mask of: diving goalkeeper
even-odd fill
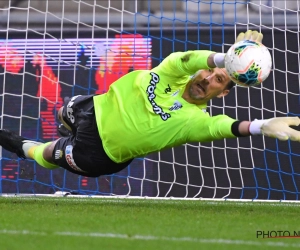
[[[206,112],[207,102],[213,98],[220,98],[226,96],[234,85],[230,80],[224,67],[224,54],[210,51],[198,50],[199,51],[176,52],[171,54],[156,67],[151,70],[141,70],[131,72],[114,82],[107,93],[101,95],[75,96],[59,110],[58,115],[65,128],[73,132],[68,137],[62,137],[52,142],[42,143],[28,140],[7,130],[0,130],[0,145],[4,148],[15,153],[21,158],[33,159],[40,165],[49,169],[61,167],[79,175],[91,177],[96,177],[115,173],[127,167],[134,158],[144,156],[152,152],[180,145],[189,142],[205,142],[228,138],[255,135],[263,135],[284,140],[290,139],[300,142],[300,133],[288,126],[293,125],[299,125],[300,121],[299,117],[290,117],[274,118],[266,120],[239,121],[224,115],[211,116]],[[238,36],[237,42],[246,39],[262,42],[262,34],[255,31],[248,31]]]

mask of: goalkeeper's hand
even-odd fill
[[[245,40],[250,40],[255,42],[259,42],[262,43],[263,35],[261,32],[249,30],[248,31],[239,33],[239,34],[236,39],[236,42],[235,43]]]
[[[249,128],[249,132],[253,135],[262,134],[269,137],[274,138],[276,138],[280,140],[287,140],[289,139],[293,141],[300,141],[300,131],[290,128],[290,126],[298,126],[300,125],[300,121],[299,117],[282,117],[278,118],[273,118],[265,120],[256,120],[252,121]]]
[[[263,34],[257,31],[256,31],[249,30],[244,33],[245,32],[241,32],[236,39],[236,41],[235,43],[245,40],[249,40],[262,43],[263,35]],[[225,66],[225,57],[226,53],[216,53],[215,55],[214,53],[213,59],[214,65],[219,68],[224,68]]]

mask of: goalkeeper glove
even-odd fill
[[[251,135],[259,135],[261,134],[272,138],[276,138],[280,140],[287,140],[289,139],[293,141],[300,141],[300,131],[295,130],[289,127],[292,126],[298,126],[300,125],[300,121],[299,117],[281,117],[279,118],[273,118],[265,120],[255,120],[251,122],[249,127],[249,131]]]
[[[256,42],[262,43],[263,35],[263,34],[257,31],[248,30],[248,31],[245,32],[247,33],[242,32],[237,36],[236,41],[235,43],[245,40],[250,40]]]
[[[263,34],[257,31],[248,30],[246,33],[242,32],[237,36],[235,44],[236,43],[245,40],[249,40],[262,43],[263,35]],[[214,56],[213,61],[214,59],[214,64],[219,68],[224,68],[225,66],[225,53],[216,53]]]

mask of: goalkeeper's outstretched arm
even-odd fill
[[[300,121],[299,117],[280,117],[278,118],[274,118],[263,120],[255,120],[251,122],[247,121],[244,121],[239,124],[239,132],[242,136],[255,135],[264,135],[268,137],[275,138],[282,140],[287,140],[289,139],[293,141],[300,141],[300,132],[290,127],[291,126],[300,126]]]

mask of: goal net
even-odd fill
[[[225,52],[233,44],[237,34],[248,29],[263,31],[264,43],[269,49],[273,58],[273,69],[268,79],[260,86],[249,88],[235,87],[226,98],[211,101],[208,110],[212,115],[225,114],[240,120],[266,119],[276,116],[299,115],[299,67],[299,1],[235,0],[168,1],[158,0],[110,0],[14,1],[0,1],[0,79],[1,127],[12,130],[27,138],[44,142],[58,139],[56,112],[69,97],[80,94],[103,94],[116,79],[133,70],[153,68],[173,51],[204,49]],[[126,169],[113,175],[96,178],[81,177],[61,169],[50,171],[39,166],[32,160],[21,160],[6,150],[0,148],[0,193],[52,194],[59,191],[90,195],[114,196],[118,195],[158,197],[298,200],[300,187],[300,144],[289,141],[285,142],[258,136],[218,141],[210,143],[190,143],[134,160]]]

